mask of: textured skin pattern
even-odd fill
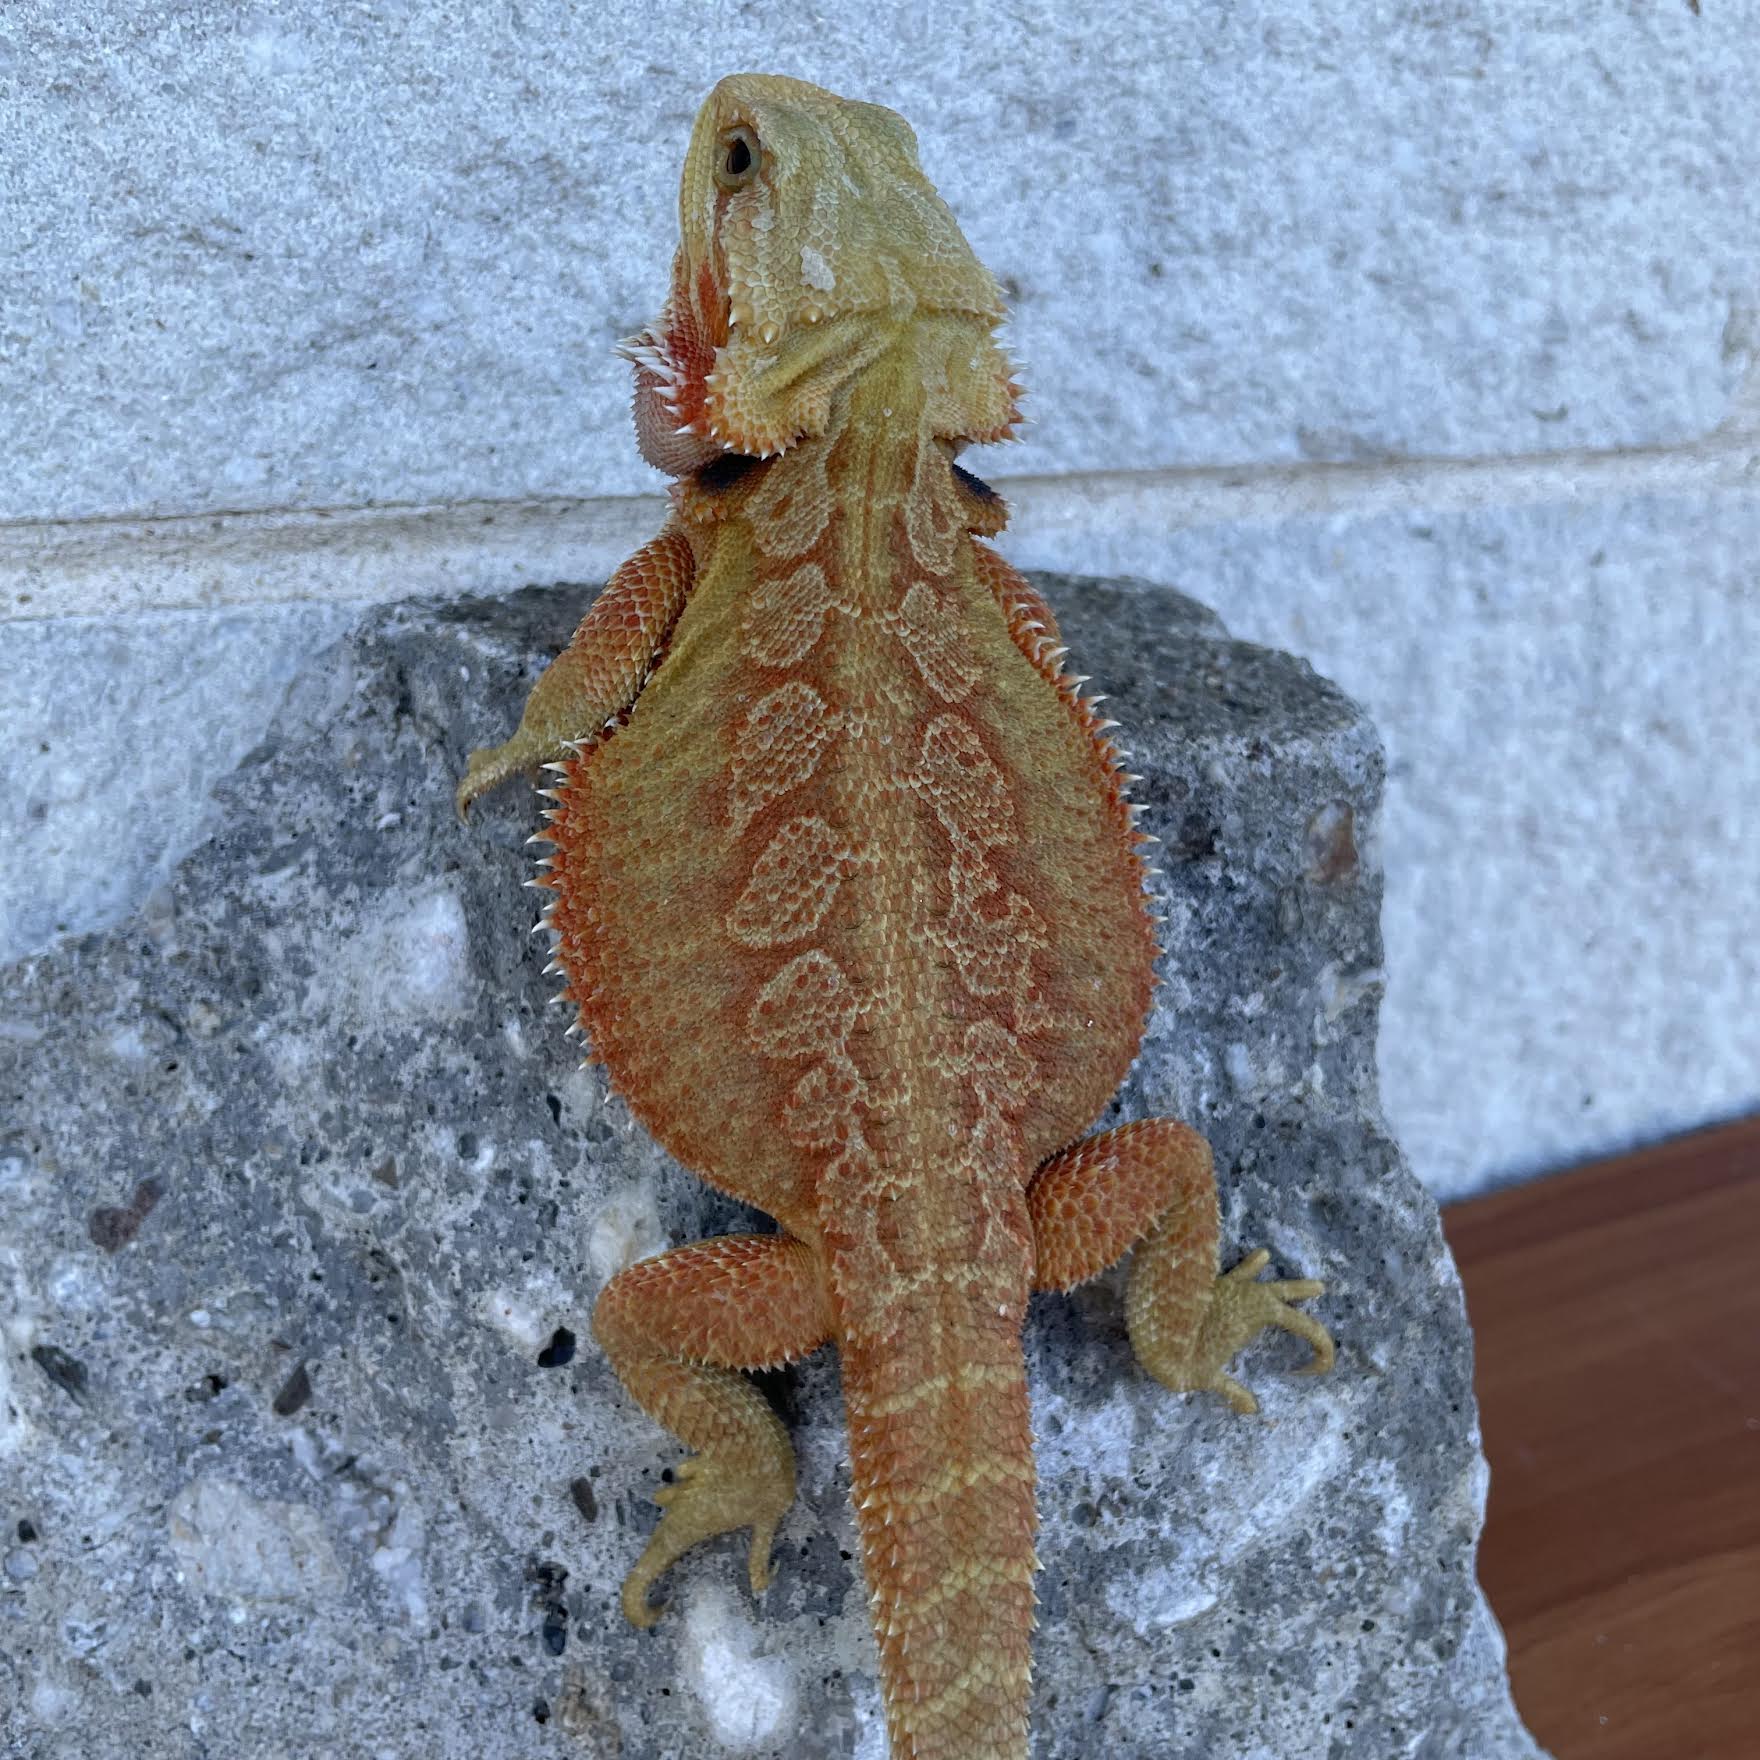
[[[917,166],[911,131],[895,114],[783,79],[739,75],[715,88],[686,153],[673,291],[660,321],[630,345],[642,450],[680,478],[672,523],[616,577],[536,690],[513,740],[472,760],[460,806],[515,769],[552,765],[548,919],[581,1027],[635,1113],[687,1167],[777,1218],[782,1233],[699,1243],[622,1272],[599,1298],[594,1332],[632,1395],[692,1449],[623,1595],[631,1619],[651,1622],[650,1586],[698,1539],[749,1526],[752,1587],[768,1581],[771,1538],[794,1493],[793,1457],[780,1423],[741,1373],[836,1343],[844,1379],[856,1504],[893,1754],[918,1760],[1019,1760],[1027,1752],[1035,1480],[1021,1334],[1028,1293],[1091,1277],[1141,1240],[1130,1296],[1131,1332],[1146,1366],[1170,1385],[1251,1399],[1221,1372],[1229,1354],[1267,1323],[1301,1331],[1329,1361],[1326,1333],[1286,1304],[1320,1288],[1217,1277],[1217,1206],[1207,1147],[1183,1125],[1155,1120],[1078,1144],[1135,1058],[1150,1000],[1155,949],[1126,778],[1103,724],[1064,668],[1054,617],[1027,581],[978,539],[1003,525],[1000,500],[950,462],[957,443],[1008,431],[1016,389],[990,335],[1002,312],[996,289]]]

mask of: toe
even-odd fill
[[[1221,1394],[1234,1411],[1244,1415],[1254,1415],[1259,1409],[1256,1397],[1245,1385],[1227,1374],[1219,1372],[1212,1384],[1213,1391]]]
[[[1325,1293],[1325,1283],[1310,1279],[1271,1282],[1263,1286],[1267,1292],[1280,1301],[1287,1303],[1315,1299]]]
[[[749,1556],[749,1581],[754,1595],[761,1594],[773,1579],[774,1571],[772,1555],[774,1527],[765,1526],[754,1529]]]
[[[653,1579],[652,1574],[639,1564],[625,1577],[620,1596],[622,1610],[627,1620],[638,1629],[649,1629],[654,1626],[663,1610],[648,1599]]]
[[[1306,1341],[1314,1353],[1301,1372],[1312,1374],[1324,1373],[1334,1365],[1336,1351],[1334,1341],[1326,1328],[1310,1315],[1298,1309],[1281,1305],[1271,1317],[1270,1323]]]

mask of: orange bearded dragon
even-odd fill
[[[1323,1370],[1334,1352],[1323,1326],[1290,1304],[1320,1295],[1316,1281],[1262,1282],[1263,1250],[1219,1276],[1217,1199],[1207,1143],[1181,1122],[1153,1118],[1083,1140],[1131,1065],[1147,1022],[1157,947],[1121,755],[1068,672],[1052,612],[1027,580],[983,542],[1005,523],[999,497],[953,462],[962,445],[1010,436],[1019,392],[995,340],[1001,295],[919,166],[913,132],[895,112],[786,78],[740,74],[718,83],[697,118],[684,163],[673,287],[659,321],[631,343],[637,436],[646,459],[677,479],[666,528],[620,568],[531,695],[514,738],[471,757],[458,805],[539,764],[554,772],[542,884],[568,996],[612,1082],[664,1147],[713,1186],[774,1216],[780,1229],[699,1242],[628,1267],[598,1297],[593,1331],[629,1393],[694,1452],[659,1496],[664,1514],[622,1589],[628,1619],[650,1625],[655,1580],[698,1541],[749,1527],[752,1589],[767,1585],[773,1537],[795,1493],[794,1452],[780,1420],[743,1373],[837,1346],[849,1424],[853,1491],[895,1760],[1023,1760],[1027,1747],[1036,1493],[1022,1332],[1030,1292],[1079,1285],[1135,1248],[1126,1312],[1135,1355],[1170,1390],[1213,1390],[1247,1413],[1256,1403],[1224,1366],[1264,1326],[1300,1334]]]

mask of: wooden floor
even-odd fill
[[[1479,1399],[1492,1480],[1480,1575],[1510,1641],[1515,1701],[1538,1740],[1559,1760],[1760,1760],[1760,1118],[1453,1207],[1444,1213],[1477,1337]]]

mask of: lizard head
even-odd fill
[[[923,389],[923,417],[935,437],[955,443],[1006,438],[1017,418],[1012,370],[991,335],[1005,314],[999,290],[919,166],[914,132],[896,112],[781,76],[737,75],[720,80],[700,110],[686,155],[680,190],[680,236],[669,297],[658,321],[622,347],[636,369],[635,421],[642,452],[657,467],[681,476],[729,450],[766,457],[827,428],[838,393],[876,363],[898,362]]]

